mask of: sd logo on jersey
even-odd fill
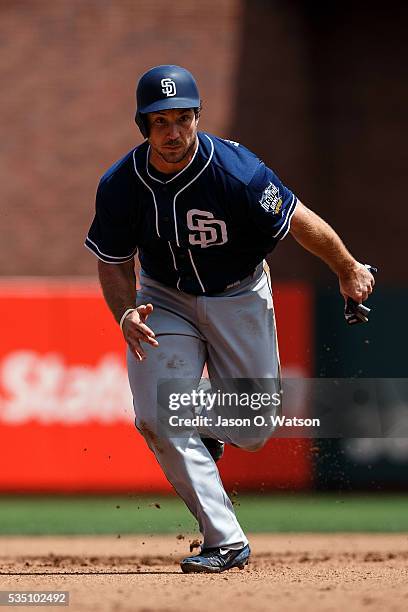
[[[279,213],[282,207],[282,199],[279,193],[279,188],[275,186],[271,181],[264,191],[261,198],[259,202],[264,209],[268,212],[270,212],[275,215]]]
[[[222,245],[228,241],[226,225],[224,221],[215,219],[213,214],[208,211],[204,211],[196,209],[190,209],[187,214],[187,227],[194,232],[189,235],[189,243],[192,245],[199,245],[203,248],[216,245]]]

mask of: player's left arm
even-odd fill
[[[301,246],[324,261],[339,278],[340,291],[345,298],[350,297],[358,303],[365,301],[372,292],[375,283],[374,278],[364,264],[360,263],[353,257],[332,227],[314,212],[298,201],[296,208],[291,220],[290,233]]]

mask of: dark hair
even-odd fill
[[[200,99],[200,106],[195,108],[193,108],[194,114],[195,112],[196,119],[199,119],[200,116],[202,111],[203,103],[202,99]]]

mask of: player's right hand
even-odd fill
[[[128,314],[123,323],[122,329],[126,342],[127,342],[132,353],[138,361],[142,361],[146,359],[146,354],[140,344],[142,341],[154,347],[159,345],[152,330],[145,324],[148,317],[153,311],[153,305],[149,303],[149,304],[139,306],[133,311]]]

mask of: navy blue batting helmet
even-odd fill
[[[153,68],[143,74],[139,81],[136,92],[137,109],[135,119],[143,135],[147,138],[147,124],[144,115],[150,112],[178,108],[200,108],[200,98],[198,88],[195,80],[192,74],[182,67],[175,65],[161,65]]]

